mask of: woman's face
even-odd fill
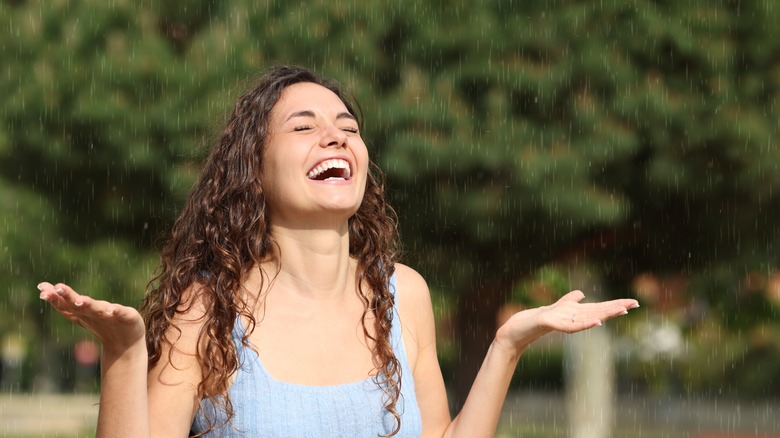
[[[335,220],[343,223],[356,212],[362,201],[366,185],[368,161],[367,149],[360,135],[357,121],[337,95],[326,88],[313,83],[303,82],[286,87],[270,113],[269,134],[265,148],[262,179],[273,225],[310,226],[313,220]]]

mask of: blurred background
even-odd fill
[[[779,437],[780,407],[780,225],[780,6],[773,0],[711,1],[620,1],[420,0],[260,1],[0,0],[0,421],[0,436],[89,436],[95,429],[99,345],[39,301],[36,286],[41,280],[64,281],[96,297],[137,306],[158,262],[157,253],[235,99],[263,69],[278,62],[304,65],[345,82],[354,93],[365,115],[364,135],[373,158],[386,173],[388,194],[400,217],[405,262],[426,276],[434,296],[441,361],[456,413],[498,324],[515,310],[551,303],[570,289],[582,289],[590,300],[629,296],[639,299],[643,307],[588,334],[548,338],[531,348],[520,361],[498,435],[534,437]]]

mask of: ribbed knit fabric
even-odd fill
[[[386,411],[383,399],[384,394],[372,378],[357,382],[332,386],[310,386],[287,383],[276,380],[268,374],[255,352],[243,346],[240,340],[245,329],[238,319],[233,335],[241,365],[228,393],[235,412],[230,424],[208,432],[207,437],[272,437],[276,438],[323,437],[375,437],[388,434],[395,428],[396,423],[394,417]],[[401,364],[401,397],[397,404],[397,410],[401,416],[401,428],[395,438],[420,437],[422,427],[420,413],[415,394],[414,382],[403,343],[397,306],[393,306],[394,317],[391,332],[391,342],[395,353]],[[220,425],[224,414],[220,412],[206,399],[201,402],[201,409],[197,414],[192,427],[193,432],[207,430],[207,424],[204,411],[218,416]],[[395,274],[390,280],[390,291],[395,294]]]

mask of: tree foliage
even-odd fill
[[[526,2],[506,0],[410,1],[211,1],[145,2],[84,0],[43,2],[0,1],[0,200],[0,269],[7,281],[0,308],[5,315],[40,314],[33,285],[40,279],[63,279],[90,293],[128,303],[138,302],[155,263],[154,246],[174,218],[198,171],[197,163],[215,137],[233,99],[256,73],[273,62],[308,65],[350,84],[367,117],[366,136],[373,156],[387,173],[390,193],[400,216],[409,261],[428,276],[433,286],[461,298],[463,348],[473,352],[492,332],[489,319],[516,281],[543,265],[575,256],[596,261],[622,291],[635,274],[647,271],[701,275],[726,266],[738,273],[754,268],[768,270],[777,263],[779,191],[778,107],[780,92],[780,11],[771,0],[705,2],[621,1]],[[2,318],[0,332],[30,331],[31,340],[64,333],[45,313],[39,318]],[[472,318],[466,311],[481,302],[488,311]]]

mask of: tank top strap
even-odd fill
[[[390,341],[394,351],[396,354],[398,359],[405,368],[409,368],[408,367],[406,352],[404,346],[401,328],[402,324],[398,308],[397,283],[396,275],[394,272],[389,281],[389,290],[393,297],[392,320],[390,335]]]

